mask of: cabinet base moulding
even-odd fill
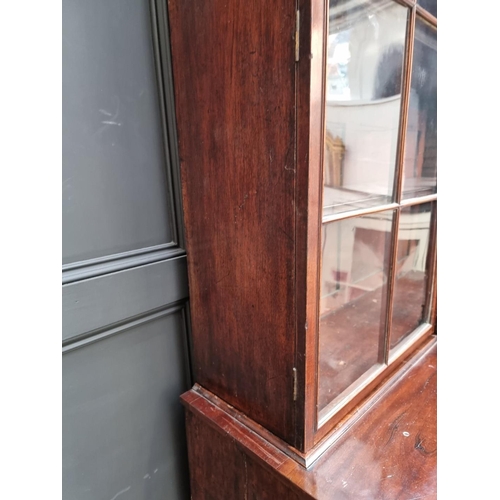
[[[316,449],[316,458],[307,468],[303,465],[312,456],[292,449],[256,424],[251,424],[246,417],[207,391],[197,385],[181,397],[186,409],[187,434],[192,495],[192,500],[303,499],[347,499],[408,500],[419,497],[429,499],[436,498],[437,482],[436,408],[437,356],[436,338],[432,337],[403,367],[404,376],[397,372],[378,392],[378,396],[343,430],[338,429],[323,443],[329,443],[322,450]]]

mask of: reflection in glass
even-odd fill
[[[418,18],[416,22],[410,97],[405,154],[403,189],[403,198],[406,199],[436,193],[437,145],[437,37],[436,30]]]
[[[404,52],[408,9],[391,0],[330,0],[326,84],[326,117],[323,212],[324,216],[355,209],[380,205],[392,201],[392,197],[399,121]]]
[[[427,322],[426,310],[429,269],[429,247],[432,203],[425,204],[408,207],[401,210],[398,235],[398,249],[391,332],[391,348],[411,333],[421,324]]]
[[[319,387],[318,402],[320,411],[379,361],[379,340],[385,329],[386,302],[385,298],[393,215],[393,211],[385,211],[379,213],[323,224],[321,294],[319,336]]]

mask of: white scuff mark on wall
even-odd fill
[[[112,498],[111,500],[116,500],[117,497],[130,490],[131,488],[131,486],[128,486],[128,487],[120,491],[113,497]]]
[[[112,118],[110,120],[102,121],[103,126],[97,130],[96,135],[100,134],[107,128],[111,125],[121,126],[123,124],[117,120],[120,112],[120,101],[118,96],[113,96],[113,102],[116,109],[115,113],[113,114],[103,109],[99,109],[99,112],[107,116],[109,116]]]

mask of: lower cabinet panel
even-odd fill
[[[350,427],[348,431],[307,469],[247,427],[237,418],[199,393],[192,390],[182,396],[186,409],[187,432],[192,494],[192,500],[289,500],[315,499],[320,500],[368,499],[373,500],[411,500],[419,498],[429,500],[437,498],[436,392],[437,356],[436,344],[432,343],[428,349],[414,361],[414,365],[384,395],[375,405]]]

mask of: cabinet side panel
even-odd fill
[[[213,427],[197,415],[188,410],[186,416],[191,486],[191,499],[196,500],[312,500],[313,497],[292,484],[277,470],[270,466],[265,468],[245,452],[246,448],[237,440],[221,431],[220,427]]]
[[[193,368],[196,381],[280,437],[293,444],[293,377],[295,338],[295,74],[294,64],[295,3],[286,0],[242,2],[228,2],[220,0],[169,0],[169,7],[177,122],[185,218],[192,322]]]
[[[233,440],[228,438],[224,439],[220,434],[187,410],[186,415],[186,424],[189,458],[189,463],[191,490],[191,499],[198,500],[234,499],[244,498],[245,484],[245,463],[246,459],[243,453],[237,449]]]
[[[266,470],[254,461],[247,459],[247,468],[246,472],[247,476],[247,497],[244,499],[253,500],[275,500],[279,499],[294,500],[313,500],[312,497],[301,491],[296,491],[279,480],[279,474]]]

